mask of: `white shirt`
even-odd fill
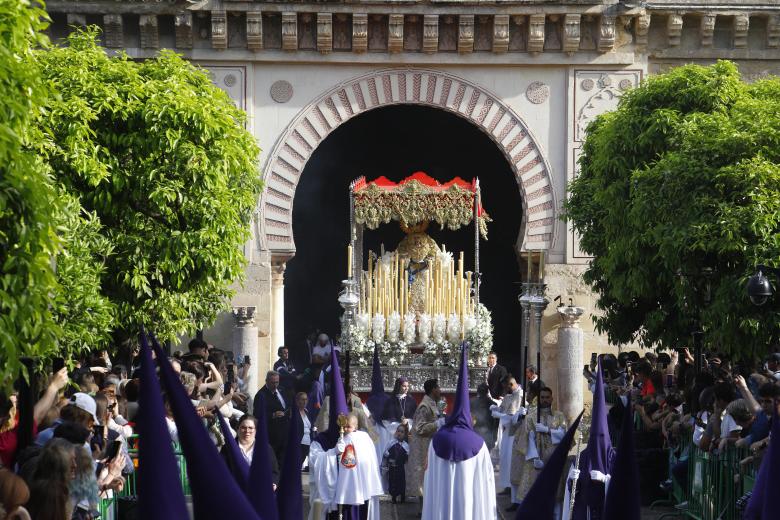
[[[254,441],[250,446],[245,449],[240,443],[238,444],[240,452],[248,464],[251,465],[253,456],[254,447],[255,447]]]
[[[730,415],[726,413],[722,418],[721,425],[721,438],[725,438],[731,433],[735,431],[741,431],[742,427],[738,425]]]
[[[307,415],[304,410],[304,412],[299,412],[301,415],[303,423],[303,435],[300,443],[304,445],[311,445],[311,423]]]
[[[313,347],[312,352],[312,356],[319,356],[324,358],[330,355],[331,351],[331,345],[329,344],[322,346],[318,344]]]
[[[275,392],[276,397],[278,398],[284,408],[286,409],[286,403],[278,389]]]

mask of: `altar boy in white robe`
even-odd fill
[[[513,434],[513,420],[522,407],[523,389],[512,375],[507,375],[504,382],[506,394],[500,404],[491,406],[491,416],[499,420],[499,430],[501,433],[501,439],[499,447],[499,458],[500,456],[499,468],[498,487],[504,492],[511,487],[510,477],[511,473],[512,449],[514,439]]]
[[[330,418],[327,431],[320,433],[312,442],[309,455],[310,465],[310,506],[309,520],[337,519],[341,510],[343,520],[380,520],[378,496],[383,493],[375,447],[369,435],[357,429],[357,416],[348,414],[337,358],[334,350],[331,354],[332,369],[331,374],[331,398],[334,405],[330,409]],[[346,418],[343,434],[339,429],[339,416]]]
[[[474,431],[470,409],[468,387],[467,347],[465,343],[462,348],[458,382],[453,411],[448,417],[446,423],[433,437],[428,454],[428,463],[424,481],[423,520],[494,520],[497,514],[494,476],[492,463],[485,441]]]

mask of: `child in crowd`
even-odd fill
[[[392,503],[397,503],[397,499],[400,495],[400,503],[405,502],[405,490],[406,486],[405,471],[405,465],[408,460],[409,447],[408,442],[408,430],[406,424],[402,424],[397,427],[394,438],[388,446],[383,456],[383,465],[388,473],[389,487],[388,491],[392,498]]]

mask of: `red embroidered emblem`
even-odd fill
[[[357,460],[354,447],[352,444],[346,446],[344,453],[343,451],[340,461],[343,467],[349,469],[354,468],[357,464]]]

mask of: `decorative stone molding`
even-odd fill
[[[564,21],[564,32],[563,51],[570,55],[574,54],[579,49],[581,34],[580,30],[581,14],[566,14]]]
[[[634,25],[636,48],[638,52],[644,52],[647,47],[649,27],[651,20],[651,15],[647,14],[641,15],[634,18]]]
[[[193,48],[193,18],[191,12],[184,12],[176,15],[174,19],[175,33],[175,40],[177,48],[188,49]]]
[[[247,31],[247,45],[248,49],[255,51],[263,49],[263,34],[262,13],[258,11],[248,11],[246,15]]]
[[[439,19],[438,15],[424,15],[423,30],[423,52],[428,53],[435,53],[438,49],[439,27]]]
[[[366,13],[354,13],[352,17],[352,51],[358,53],[362,53],[367,51],[368,41],[368,30],[367,32],[368,21]]]
[[[616,20],[614,16],[601,15],[598,45],[598,51],[603,53],[611,51],[615,47],[616,31]]]
[[[458,53],[471,53],[474,49],[474,15],[460,15],[459,18],[458,43]]]
[[[733,23],[734,36],[733,45],[735,49],[743,49],[747,47],[747,38],[749,27],[749,16],[745,14],[738,14],[734,16]]]
[[[404,27],[404,14],[392,14],[389,16],[388,37],[388,52],[395,53],[403,51]]]
[[[492,49],[494,53],[504,53],[508,52],[510,39],[509,24],[510,15],[494,15],[493,36],[493,42]]]
[[[297,13],[293,12],[282,12],[282,50],[293,51],[298,49],[298,40]]]
[[[284,80],[280,80],[275,82],[271,86],[270,91],[270,95],[273,100],[278,103],[284,103],[288,102],[292,98],[294,90],[292,85],[288,81]]]
[[[103,16],[104,30],[104,43],[107,48],[120,48],[124,47],[123,21],[121,14],[107,14]]]
[[[157,15],[151,14],[145,14],[139,16],[140,40],[141,48],[152,48],[154,49],[159,48],[159,39]]]
[[[680,45],[681,35],[683,23],[683,19],[681,15],[677,14],[669,14],[667,21],[667,31],[668,45],[671,47],[675,47]]]
[[[767,48],[778,48],[780,45],[780,14],[773,14],[768,17],[767,26]]]
[[[714,29],[716,21],[716,15],[711,13],[702,15],[701,20],[700,27],[701,47],[713,47],[713,41]]]
[[[252,327],[255,323],[255,317],[257,308],[254,306],[243,306],[241,307],[233,307],[232,314],[235,320],[235,325],[238,327]]]
[[[295,251],[292,227],[292,208],[297,184],[309,159],[321,142],[333,131],[351,118],[378,107],[400,104],[424,105],[445,110],[465,119],[484,131],[504,154],[517,179],[523,198],[523,249],[549,249],[553,245],[557,209],[550,168],[536,140],[523,120],[499,97],[479,86],[455,75],[436,70],[395,68],[375,71],[338,84],[303,109],[279,138],[262,170],[266,188],[260,202],[265,234],[264,239],[273,256],[291,256]]]
[[[86,16],[85,14],[73,13],[68,13],[66,17],[66,22],[69,27],[73,26],[76,27],[83,28],[87,27]]]
[[[317,49],[320,53],[325,54],[332,52],[333,48],[333,26],[332,13],[317,13]]]
[[[223,10],[216,10],[211,12],[211,34],[212,48],[222,50],[227,48],[227,23],[226,12]]]
[[[534,14],[529,16],[529,27],[527,51],[533,54],[537,54],[543,51],[545,36],[545,14]]]
[[[544,102],[548,99],[550,92],[549,86],[541,82],[537,81],[531,83],[526,90],[526,96],[529,101],[534,104],[540,104]]]
[[[574,142],[582,142],[585,137],[585,130],[588,124],[599,115],[616,108],[620,98],[627,89],[637,86],[641,80],[641,72],[634,70],[624,71],[577,71],[575,77],[574,107],[575,113],[575,129]]]

